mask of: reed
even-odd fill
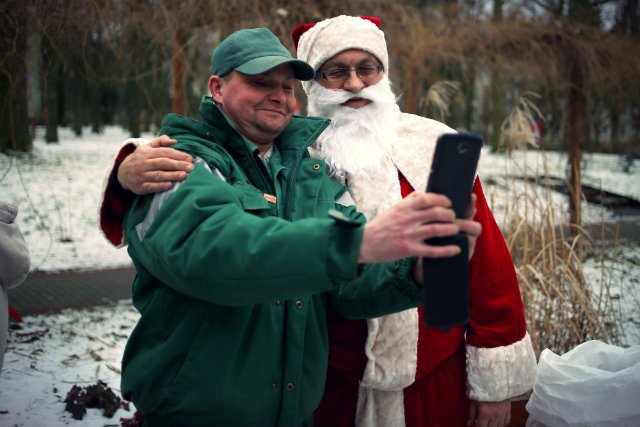
[[[525,130],[531,129],[531,112],[536,110],[529,101],[518,102],[520,111],[510,115],[504,126],[509,150],[505,157],[505,176],[488,196],[490,205],[496,203],[502,207],[505,216],[498,219],[515,265],[524,303],[528,329],[538,355],[545,347],[560,354],[588,340],[597,339],[611,344],[622,345],[626,343],[622,326],[623,308],[619,299],[620,292],[618,278],[625,261],[616,255],[621,246],[620,240],[608,241],[603,245],[605,223],[600,227],[585,228],[567,223],[567,199],[553,189],[546,156],[542,153],[526,153],[532,149],[532,135]],[[586,263],[599,267],[585,274]],[[638,297],[631,295],[632,303],[639,307]],[[535,161],[526,160],[527,156],[535,156]],[[513,155],[513,150],[521,150],[517,157]]]

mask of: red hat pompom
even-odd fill
[[[381,24],[381,19],[376,17],[368,16],[361,16],[362,19],[368,20],[372,22],[379,28],[380,28]]]
[[[308,30],[317,24],[314,23],[310,24],[304,23],[297,26],[292,30],[291,34],[294,44],[295,49],[297,49],[299,40],[302,35],[303,34]]]

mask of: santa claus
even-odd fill
[[[331,346],[328,377],[323,400],[316,413],[316,425],[419,426],[465,426],[475,422],[479,425],[503,426],[509,422],[511,400],[528,392],[534,384],[536,360],[526,328],[523,305],[512,259],[484,197],[479,178],[473,191],[477,198],[475,219],[484,226],[470,261],[470,323],[445,332],[422,326],[423,307],[367,321],[348,321],[333,313],[329,317]],[[437,137],[453,129],[436,121],[400,112],[388,78],[389,63],[386,42],[378,18],[339,16],[314,24],[303,24],[292,30],[298,58],[308,62],[317,71],[316,79],[302,83],[308,98],[308,114],[331,118],[332,124],[319,138],[313,154],[327,162],[335,178],[347,185],[358,209],[371,219],[414,190],[425,189]]]
[[[475,220],[482,224],[482,233],[477,239],[470,263],[470,322],[445,332],[423,326],[423,307],[367,321],[346,320],[333,312],[329,313],[330,354],[328,375],[323,399],[314,417],[317,426],[412,426],[454,427],[471,425],[499,427],[509,423],[511,401],[527,394],[535,381],[536,359],[526,327],[522,300],[513,263],[501,233],[487,204],[478,177],[472,190],[477,199]],[[385,37],[378,18],[339,16],[313,24],[302,24],[292,31],[298,58],[310,63],[317,72],[314,80],[302,84],[308,96],[308,114],[331,118],[331,123],[312,148],[312,155],[325,160],[334,178],[347,186],[359,210],[371,219],[416,189],[425,189],[436,140],[441,134],[455,131],[442,123],[400,111],[389,80],[389,61]],[[121,244],[120,221],[128,200],[117,182],[140,193],[164,189],[170,180],[183,179],[190,159],[167,148],[148,148],[170,145],[172,140],[162,136],[150,145],[140,148],[113,172],[101,210],[101,228],[114,244]],[[118,162],[136,148],[130,145],[121,150]]]

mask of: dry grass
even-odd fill
[[[548,171],[546,157],[542,155],[542,163],[534,166],[535,170],[511,161],[507,161],[505,186],[502,190],[506,197],[505,203],[506,209],[503,232],[515,264],[524,303],[528,329],[537,353],[546,348],[562,354],[586,340],[597,339],[619,346],[624,340],[621,324],[621,308],[612,297],[613,271],[620,266],[610,258],[611,244],[604,247],[582,227],[568,226],[562,218],[567,206],[554,195]],[[539,112],[529,94],[521,97],[503,126],[506,143],[510,153],[515,149],[526,150],[535,145],[532,132],[533,114]],[[601,276],[585,275],[584,264],[587,259],[600,263]]]
[[[434,118],[441,121],[445,121],[449,113],[450,106],[455,96],[460,90],[461,85],[458,81],[444,80],[440,80],[430,86],[425,96],[421,97],[419,103],[419,107],[430,107],[435,111]]]
[[[536,146],[534,131],[535,124],[534,117],[542,117],[543,115],[535,104],[529,97],[540,98],[536,93],[526,93],[518,97],[515,106],[503,123],[500,134],[501,138],[501,145],[507,145],[509,151],[521,147],[526,147],[527,145]]]
[[[587,340],[597,339],[616,344],[620,342],[620,331],[618,325],[610,319],[620,317],[610,312],[615,308],[608,302],[610,283],[590,283],[588,277],[583,274],[583,260],[576,248],[577,239],[569,239],[553,220],[552,206],[538,207],[541,224],[534,224],[515,214],[509,217],[506,226],[505,233],[516,267],[526,311],[528,328],[533,340],[534,346],[539,353],[544,347],[562,353]],[[593,256],[604,257],[593,247]],[[594,293],[592,289],[602,289],[598,294]],[[578,233],[578,239],[584,238],[584,234]],[[532,206],[528,209],[537,209]]]

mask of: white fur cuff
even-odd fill
[[[527,334],[519,341],[507,346],[491,348],[480,348],[467,345],[467,371],[468,391],[470,399],[479,401],[494,402],[514,398],[527,392],[533,387],[536,377],[536,358],[532,346],[529,334]]]

